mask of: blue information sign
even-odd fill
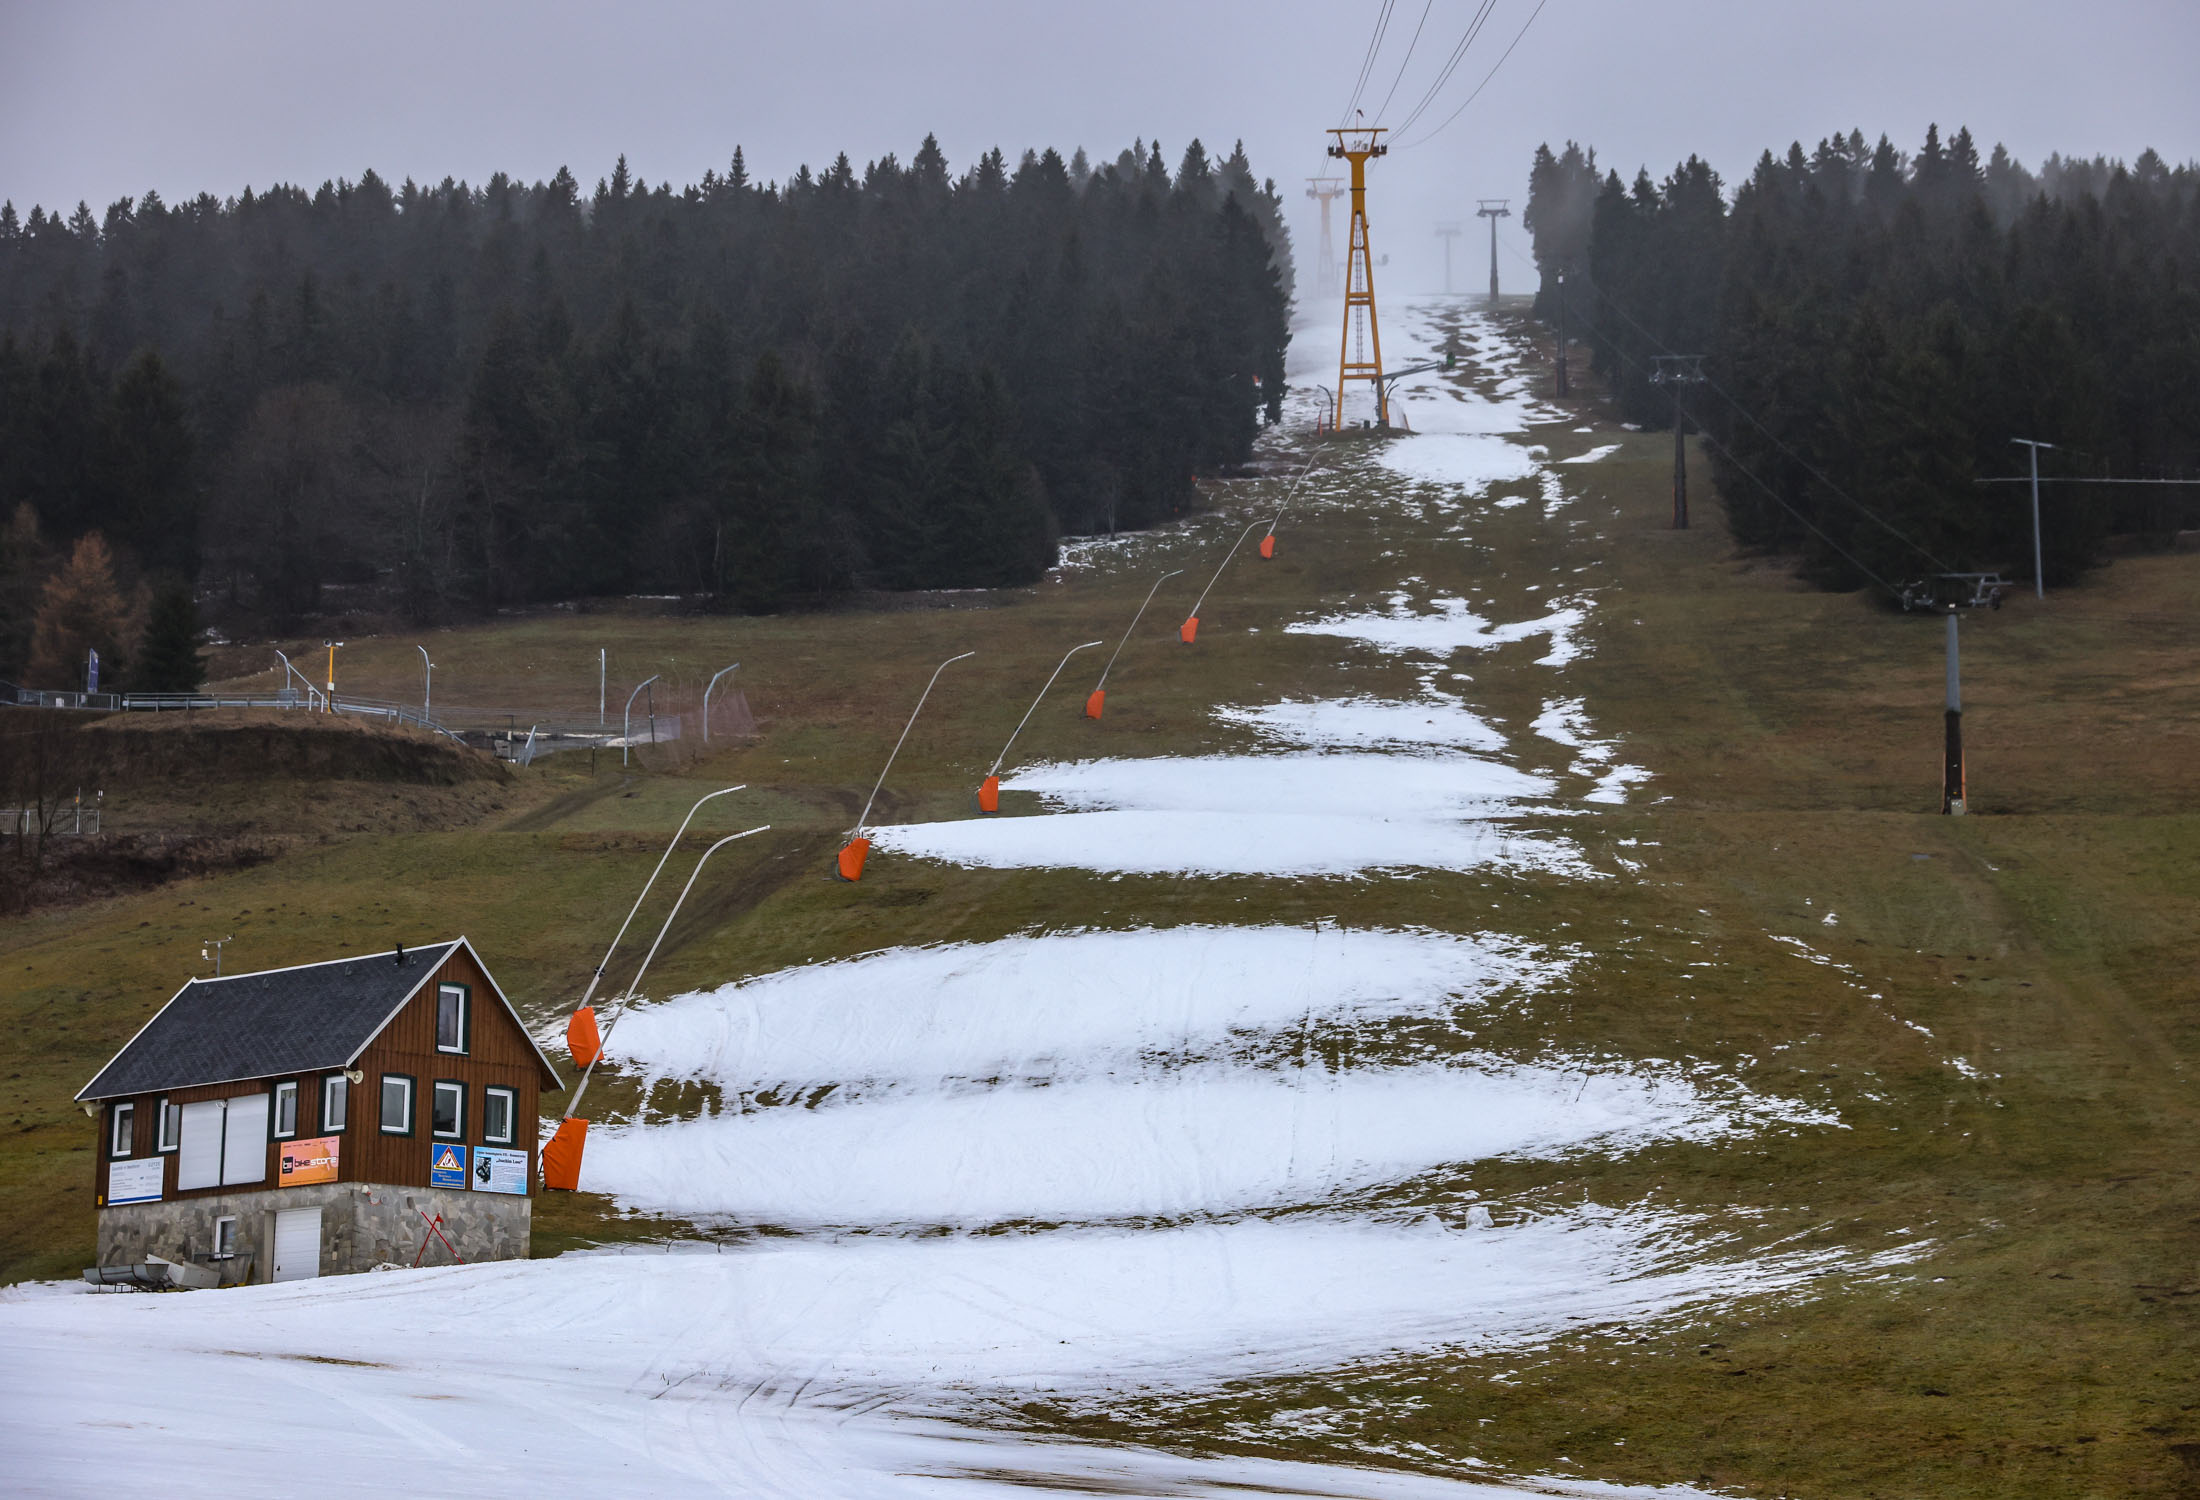
[[[460,1189],[468,1188],[468,1148],[463,1145],[437,1142],[431,1145],[431,1186]]]

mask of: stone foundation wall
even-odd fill
[[[428,1233],[428,1220],[440,1214],[442,1233],[466,1262],[526,1258],[531,1244],[531,1198],[527,1196],[355,1183],[338,1183],[231,1192],[179,1200],[109,1206],[99,1210],[98,1251],[101,1265],[137,1263],[154,1254],[173,1261],[214,1264],[226,1284],[269,1281],[276,1210],[320,1207],[322,1211],[321,1275],[337,1275],[369,1270],[379,1263],[412,1264],[425,1236],[429,1240],[421,1265],[451,1265],[452,1252]],[[232,1215],[237,1219],[234,1258],[224,1262],[209,1262],[217,1219]]]

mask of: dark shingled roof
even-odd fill
[[[76,1097],[85,1101],[341,1067],[349,1063],[384,1027],[400,1007],[464,942],[462,938],[421,948],[240,975],[190,981]]]

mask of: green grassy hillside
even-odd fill
[[[690,680],[734,659],[760,733],[704,754],[557,755],[504,781],[434,789],[339,778],[117,804],[118,822],[289,828],[278,859],[0,925],[0,1278],[71,1276],[91,1258],[91,1127],[68,1097],[197,964],[199,941],[233,932],[232,970],[467,933],[533,1021],[561,1018],[679,817],[704,789],[747,781],[709,826],[774,825],[709,873],[660,958],[655,993],[875,948],[1073,926],[1268,921],[1494,930],[1582,955],[1558,993],[1492,1014],[1476,1045],[1523,1057],[1550,1052],[1705,1062],[1763,1094],[1837,1112],[1845,1128],[1662,1146],[1621,1158],[1483,1164],[1474,1183],[1488,1202],[1639,1204],[1704,1217],[1729,1250],[1932,1246],[1916,1259],[1684,1322],[1585,1328],[1531,1355],[1454,1356],[1152,1403],[1006,1413],[1041,1428],[1191,1445],[1654,1482],[1693,1480],[1760,1495],[2180,1495],[2200,1478],[2194,1059],[2200,1048],[2200,639],[2200,556],[2121,557],[2084,586],[1965,621],[1972,817],[1938,817],[1941,626],[1796,585],[1775,561],[1738,557],[1704,501],[1696,531],[1667,530],[1669,438],[1615,430],[1584,402],[1579,433],[1549,429],[1556,455],[1617,443],[1602,461],[1561,469],[1569,503],[1475,507],[1466,535],[1348,443],[1331,450],[1332,487],[1287,522],[1273,563],[1242,554],[1209,600],[1194,647],[1174,635],[1200,577],[1282,477],[1216,484],[1213,515],[1094,549],[1036,588],[758,619],[558,613],[346,647],[346,688],[396,698],[416,693],[420,643],[436,656],[438,698],[545,716],[593,713],[598,647],[628,683],[662,668]],[[1622,807],[1555,807],[1520,821],[1573,838],[1604,879],[1474,872],[1401,881],[1196,879],[951,868],[878,852],[860,885],[831,880],[831,857],[932,666],[960,650],[879,800],[881,822],[971,817],[974,786],[1064,648],[1120,633],[1157,573],[1181,565],[1112,676],[1105,721],[1078,717],[1092,671],[1076,665],[1018,742],[1019,760],[1245,748],[1211,706],[1347,693],[1411,697],[1426,665],[1282,627],[1319,611],[1378,606],[1403,572],[1504,620],[1561,590],[1594,599],[1581,657],[1553,676],[1540,638],[1454,659],[1455,688],[1511,737],[1516,762],[1586,792],[1569,749],[1530,732],[1557,689],[1651,776]],[[537,1249],[685,1232],[581,1195],[544,1203]],[[636,1103],[615,1078],[598,1108]],[[433,796],[431,827],[399,815]],[[239,647],[224,670],[259,670]]]

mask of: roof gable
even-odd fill
[[[187,983],[75,1097],[87,1101],[348,1066],[461,947],[486,979],[489,973],[468,941],[461,938],[424,947]],[[528,1039],[552,1088],[558,1086],[557,1075],[492,977],[488,982],[507,1015]]]

